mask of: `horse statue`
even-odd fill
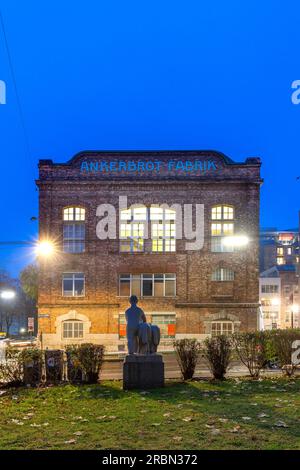
[[[160,342],[160,328],[156,325],[149,323],[144,322],[139,325],[138,330],[138,347],[137,354],[156,354],[158,346]]]

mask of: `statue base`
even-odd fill
[[[136,389],[143,390],[153,388],[164,387],[164,365],[162,355],[156,354],[149,354],[145,355],[141,354],[126,355],[123,365],[123,389],[126,390]]]

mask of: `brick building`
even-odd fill
[[[201,339],[211,334],[228,333],[237,330],[253,330],[257,328],[259,299],[259,256],[258,229],[259,225],[260,163],[259,158],[248,158],[244,163],[236,163],[221,153],[208,151],[93,152],[88,151],[77,154],[66,164],[56,164],[49,160],[40,160],[39,167],[40,241],[47,240],[55,244],[55,252],[49,257],[40,257],[40,270],[38,311],[39,331],[43,347],[61,347],[74,342],[93,342],[105,344],[108,350],[116,351],[125,349],[125,325],[124,314],[130,294],[137,294],[148,319],[161,327],[162,337],[161,348],[169,348],[174,338],[193,337]],[[196,230],[200,245],[196,248],[191,246],[191,237],[183,224],[183,237],[179,236],[179,218],[185,221],[184,204],[193,205],[192,229]],[[100,233],[107,213],[101,204],[109,204],[118,209],[109,219],[110,223],[116,221],[115,238],[105,239]],[[250,239],[248,244],[239,248],[231,246],[238,236],[246,236]],[[127,197],[127,205],[119,210],[120,196]],[[197,203],[200,217],[196,220]]]

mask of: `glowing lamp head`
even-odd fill
[[[10,290],[5,290],[0,293],[1,299],[8,300],[10,300],[14,298],[16,294],[15,293],[14,291]]]
[[[45,240],[39,242],[36,247],[36,253],[39,255],[43,257],[47,257],[51,256],[54,252],[54,245],[51,241],[47,240]]]
[[[271,301],[271,305],[274,306],[279,306],[280,304],[281,303],[279,298],[273,298]]]
[[[293,304],[292,307],[292,311],[294,314],[298,314],[300,310],[300,309],[298,304]]]
[[[233,236],[228,236],[224,237],[222,241],[223,245],[233,247],[245,247],[249,242],[249,238],[245,235],[237,235]]]

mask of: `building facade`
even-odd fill
[[[274,266],[260,274],[260,299],[263,315],[263,324],[265,329],[274,329],[297,328],[300,326],[299,309],[300,302],[299,287],[299,278],[296,265],[286,265]]]
[[[55,250],[50,257],[39,257],[40,268],[38,310],[39,337],[44,348],[62,348],[69,344],[84,342],[104,343],[108,351],[125,351],[126,328],[124,315],[130,294],[136,294],[148,320],[160,326],[162,335],[161,349],[170,348],[175,338],[191,337],[201,339],[209,335],[257,329],[259,294],[259,231],[260,159],[248,158],[244,163],[236,163],[221,153],[212,151],[94,152],[87,151],[77,154],[66,164],[57,164],[48,159],[39,162],[39,201],[40,241],[46,240],[54,245]],[[235,241],[247,238],[250,242],[238,247]]]
[[[281,231],[275,228],[265,228],[260,231],[260,272],[263,272],[271,268],[276,265],[293,265],[297,266],[299,264],[300,250],[299,228],[290,229]]]

